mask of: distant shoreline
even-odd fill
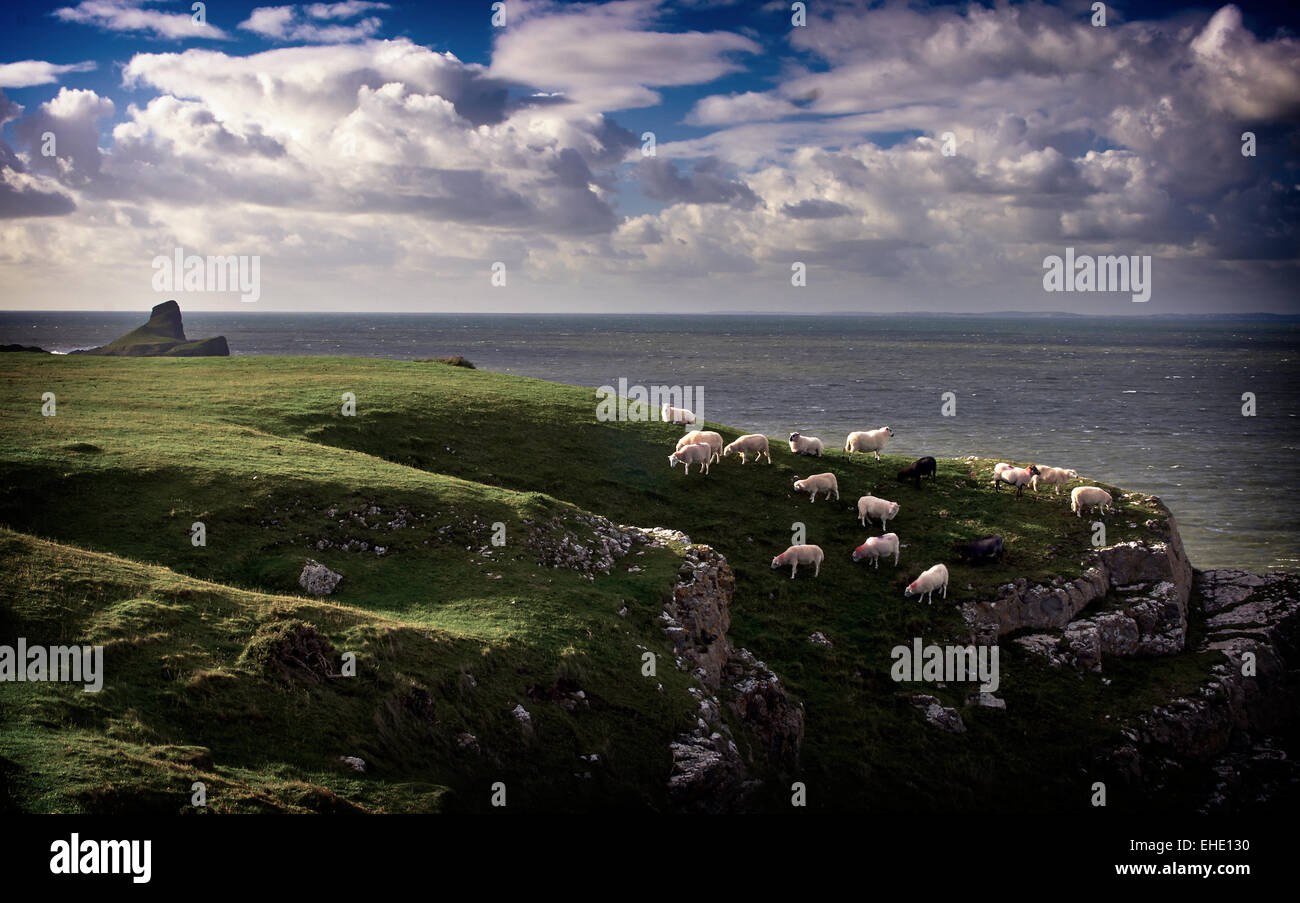
[[[695,317],[758,317],[778,319],[861,318],[882,317],[928,319],[957,317],[975,319],[1155,320],[1300,322],[1300,313],[1286,314],[1263,312],[1228,313],[1090,314],[1055,311],[1022,311],[1012,310],[981,312],[932,311],[836,311],[805,313],[770,311],[625,312],[597,312],[575,311],[547,312],[404,311],[348,310],[313,311],[268,309],[253,310],[246,308],[224,309],[187,309],[185,314],[270,314],[282,316],[324,317],[337,316],[354,317],[360,315],[407,316],[553,318],[558,317],[645,318],[677,319]],[[135,316],[139,310],[67,309],[48,310],[14,309],[0,311],[0,316],[29,314],[43,316],[67,314],[91,315],[118,314]]]

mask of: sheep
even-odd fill
[[[819,457],[823,456],[824,444],[820,438],[803,436],[797,432],[793,432],[789,438],[790,451],[796,454]]]
[[[994,486],[996,491],[999,487],[1000,483],[1004,482],[1016,487],[1016,497],[1020,498],[1023,493],[1023,488],[1031,482],[1040,472],[1036,466],[1031,464],[1028,468],[1018,468],[1009,466],[1000,470],[995,467]]]
[[[1071,509],[1078,517],[1082,517],[1082,509],[1089,507],[1097,507],[1099,514],[1105,516],[1107,506],[1113,506],[1112,498],[1109,493],[1097,487],[1078,487],[1071,492]]]
[[[913,480],[916,488],[920,488],[921,477],[928,474],[933,480],[937,479],[937,462],[933,457],[928,456],[917,459],[909,466],[898,472],[897,477],[898,481]]]
[[[685,434],[676,444],[676,450],[681,450],[684,446],[704,442],[710,445],[713,452],[711,462],[720,460],[724,442],[722,437],[718,432],[694,430]]]
[[[746,434],[729,444],[723,451],[724,457],[734,453],[739,454],[743,466],[746,462],[746,455],[753,455],[756,461],[765,455],[771,465],[770,451],[767,437],[760,434]]]
[[[676,408],[666,402],[661,405],[661,418],[663,422],[679,424],[696,423],[696,417],[694,413],[687,409],[683,408]]]
[[[933,566],[925,571],[905,589],[904,598],[914,595],[928,594],[927,604],[931,604],[934,589],[942,589],[942,598],[946,598],[946,592],[949,579],[948,571],[945,565],[941,563]]]
[[[681,447],[668,457],[671,468],[679,462],[684,464],[686,473],[689,474],[689,466],[693,463],[699,463],[707,476],[713,455],[712,447],[706,442],[701,442]]]
[[[815,568],[814,577],[819,576],[820,566],[824,558],[823,550],[819,546],[811,544],[791,545],[786,551],[772,559],[771,566],[774,570],[787,564],[792,566],[791,579],[794,579],[799,564],[813,564]]]
[[[870,557],[874,567],[878,568],[878,562],[880,557],[893,554],[895,566],[899,564],[899,551],[900,547],[899,538],[896,533],[885,533],[878,537],[870,537],[853,551],[852,558],[854,562]]]
[[[810,504],[814,502],[819,492],[825,492],[828,500],[832,491],[835,493],[836,501],[840,498],[836,476],[832,473],[826,472],[793,482],[796,491],[810,491]]]
[[[959,559],[964,562],[977,563],[981,561],[1001,558],[1004,552],[1004,544],[1002,536],[994,534],[970,541],[959,545],[956,550]]]
[[[852,452],[873,452],[876,460],[880,460],[880,452],[894,435],[894,431],[890,427],[886,426],[875,430],[865,431],[854,431],[847,436],[844,447],[844,451],[850,458]]]
[[[1053,485],[1054,493],[1059,495],[1061,485],[1078,478],[1078,473],[1073,470],[1044,466],[1038,468],[1040,473],[1031,480],[1031,488],[1036,492],[1039,481]]]
[[[861,524],[865,527],[867,519],[881,518],[882,532],[885,528],[887,520],[895,518],[900,510],[900,504],[870,495],[865,495],[858,500],[857,507]]]

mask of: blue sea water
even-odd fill
[[[1082,474],[1159,496],[1173,509],[1193,563],[1199,567],[1300,567],[1300,508],[1294,497],[1300,472],[1300,323],[1295,320],[1132,318],[1020,318],[1008,316],[701,316],[286,314],[185,312],[186,333],[192,338],[225,334],[234,355],[350,355],[407,359],[463,354],[481,368],[587,386],[628,384],[703,386],[703,415],[738,428],[781,437],[796,429],[839,446],[848,431],[889,424],[897,432],[889,451],[904,455],[986,455],[1074,468]],[[63,351],[106,343],[143,322],[140,313],[0,312],[0,341]],[[945,391],[956,396],[956,417],[940,414]],[[1255,394],[1257,415],[1242,416],[1243,392]]]

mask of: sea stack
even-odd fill
[[[148,322],[142,326],[104,346],[75,353],[112,356],[229,356],[229,348],[224,336],[192,341],[187,340],[184,332],[180,308],[176,301],[170,300],[153,307]]]

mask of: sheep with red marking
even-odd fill
[[[880,557],[888,557],[891,553],[894,557],[895,567],[899,562],[900,546],[899,537],[894,533],[885,533],[878,537],[870,537],[853,551],[852,558],[855,562],[868,558],[872,560],[873,566],[878,569],[878,562]]]
[[[798,566],[811,564],[815,567],[814,577],[819,576],[820,566],[824,558],[823,550],[819,546],[811,544],[791,545],[786,551],[772,559],[771,566],[774,570],[789,564],[792,568],[791,579],[794,579]]]
[[[939,588],[942,592],[942,598],[946,598],[946,592],[949,580],[949,574],[945,565],[940,563],[933,566],[925,571],[905,589],[905,598],[914,595],[928,595],[927,604],[931,604],[934,591]]]

